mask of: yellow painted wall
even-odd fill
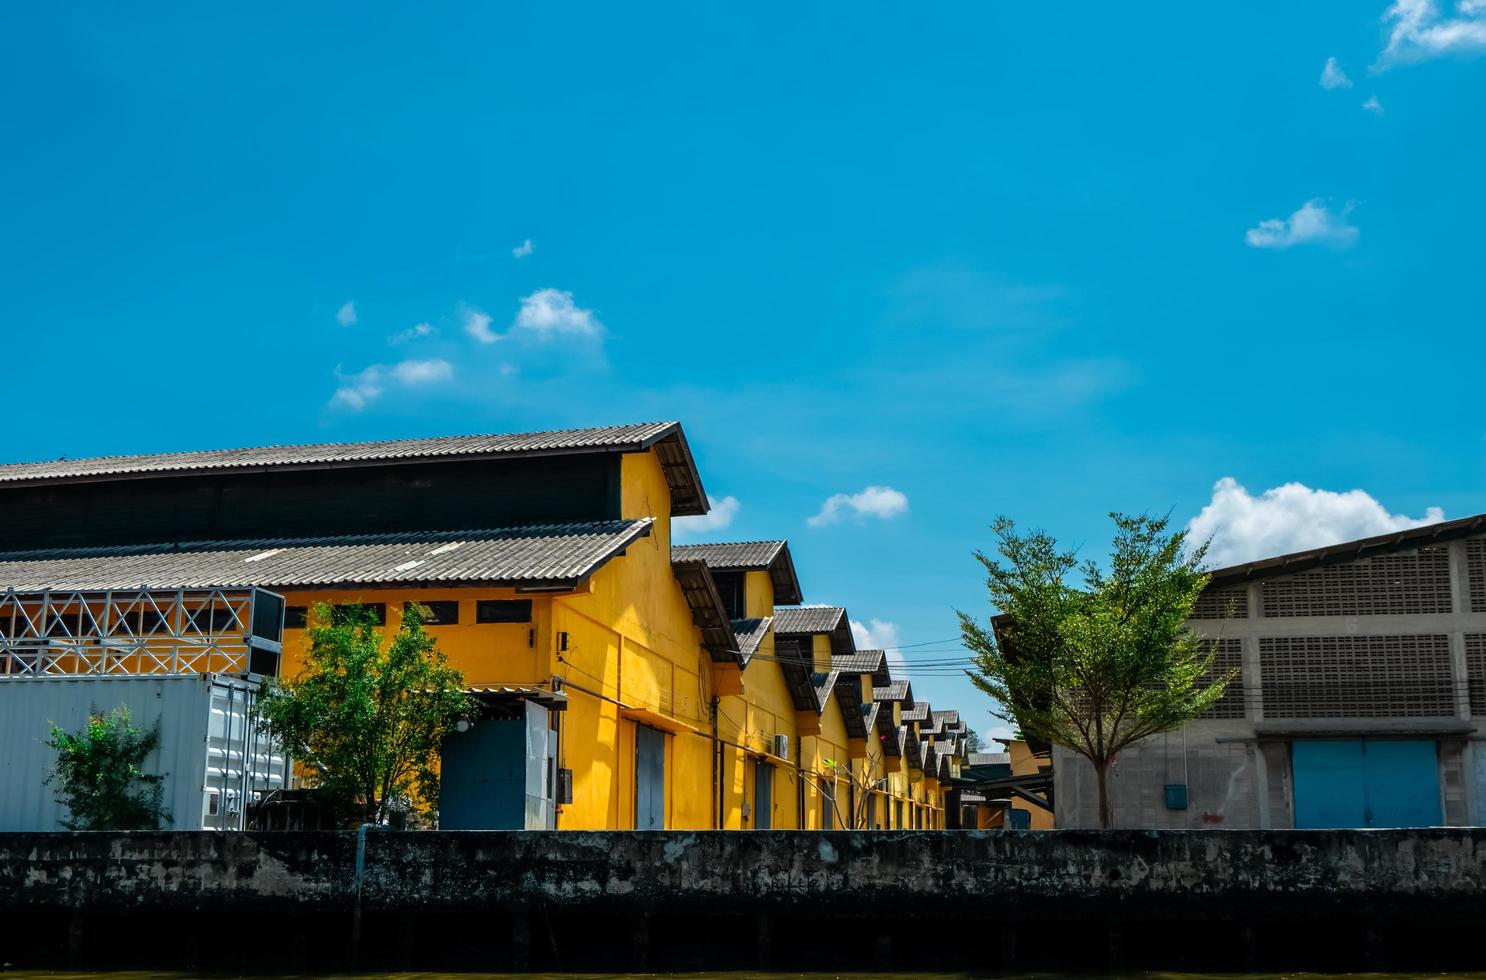
[[[1037,758],[1023,739],[1006,743],[1013,775],[1036,775],[1042,766],[1047,764],[1046,760]],[[1055,829],[1054,814],[1014,796],[1011,803],[1012,809],[1024,810],[1030,813],[1030,830],[1048,830]]]
[[[836,809],[829,801],[829,794],[839,801],[843,811],[848,797],[847,786],[825,763],[828,759],[844,766],[848,760],[846,727],[839,701],[833,696],[828,698],[820,717],[820,734],[802,737],[802,767],[812,775],[806,782],[805,829],[839,829],[849,814],[837,815]],[[823,789],[827,795],[823,798]]]
[[[703,650],[685,598],[671,571],[669,520],[671,494],[655,453],[625,455],[621,468],[621,507],[625,517],[654,516],[654,531],[596,573],[587,594],[556,596],[552,602],[552,631],[568,634],[568,650],[554,650],[554,672],[569,682],[570,702],[562,740],[562,765],[574,770],[574,801],[559,811],[559,827],[566,829],[630,828],[634,826],[635,722],[619,706],[575,689],[583,686],[628,706],[655,713],[680,724],[666,740],[666,827],[680,829],[702,829],[712,827],[712,795],[710,659]]]

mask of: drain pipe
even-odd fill
[[[714,813],[714,829],[723,829],[722,783],[721,779],[722,749],[719,727],[720,697],[715,696],[711,699],[710,707],[712,734],[712,806]]]
[[[374,828],[374,824],[367,822],[361,824],[357,831],[353,883],[353,907],[351,933],[351,944],[349,954],[351,972],[357,971],[362,929],[362,888],[364,879],[366,838],[368,830]]]

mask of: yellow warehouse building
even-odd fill
[[[257,590],[266,611],[283,597],[282,642],[258,641],[238,672],[292,676],[302,667],[306,615],[318,603],[367,606],[392,630],[412,603],[422,607],[429,632],[482,704],[481,716],[445,744],[439,820],[445,828],[682,829],[945,827],[947,790],[957,770],[955,741],[917,716],[906,679],[893,679],[882,651],[856,651],[845,609],[806,605],[785,541],[672,546],[671,518],[706,513],[707,498],[680,424],[656,423],[554,432],[180,453],[0,466],[0,497],[14,517],[0,533],[0,583],[18,609],[43,608],[65,620],[68,596]],[[53,656],[0,658],[0,672],[82,672],[96,663],[78,651],[118,644],[118,624],[101,623]],[[241,616],[212,614],[189,624],[205,633],[247,631]],[[193,669],[225,669],[209,659]]]

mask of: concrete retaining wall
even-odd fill
[[[1486,910],[1486,831],[1467,829],[1373,832],[938,832],[370,833],[358,895],[356,837],[349,833],[0,834],[1,959],[21,965],[166,966],[402,967],[616,969],[637,965],[709,967],[786,963],[792,966],[1102,965],[1110,961],[1235,968],[1265,963],[1336,968],[1393,963],[1486,966],[1473,933]],[[225,953],[199,937],[211,924],[254,939]],[[140,935],[180,937],[141,945]],[[1311,962],[1329,950],[1346,959]]]

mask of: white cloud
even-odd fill
[[[405,360],[395,365],[391,372],[396,381],[406,386],[419,386],[452,380],[453,370],[451,363],[441,359],[429,359],[427,360]]]
[[[341,384],[334,394],[331,404],[342,406],[354,410],[361,410],[383,394],[384,370],[380,365],[373,365],[356,374],[344,375],[337,368],[336,375]]]
[[[590,309],[577,307],[572,292],[544,287],[522,298],[516,315],[509,329],[503,334],[491,330],[491,316],[478,308],[466,308],[463,313],[465,331],[481,343],[491,344],[519,336],[545,341],[560,337],[597,337],[603,332],[603,325]]]
[[[338,367],[335,375],[340,383],[331,400],[332,405],[358,411],[364,409],[383,395],[389,386],[420,387],[453,380],[453,368],[447,361],[436,359],[424,360],[406,360],[391,366],[375,364],[353,374],[343,374]]]
[[[1467,54],[1486,51],[1486,0],[1457,0],[1450,15],[1442,15],[1437,0],[1397,0],[1385,13],[1383,19],[1392,23],[1387,44],[1372,69],[1382,71],[1399,64],[1418,62],[1453,54]]]
[[[1232,477],[1223,477],[1214,486],[1211,501],[1186,527],[1195,543],[1212,538],[1207,560],[1212,567],[1222,567],[1435,523],[1445,519],[1439,507],[1428,507],[1422,519],[1389,513],[1376,499],[1359,489],[1342,492],[1313,489],[1299,483],[1288,483],[1253,496]]]
[[[1320,86],[1327,90],[1334,90],[1340,88],[1351,88],[1353,84],[1351,80],[1340,66],[1335,57],[1329,57],[1324,66],[1319,81]]]
[[[857,649],[881,649],[885,651],[890,668],[897,677],[904,677],[908,670],[907,664],[899,648],[901,644],[897,624],[874,618],[865,623],[857,620],[849,621]]]
[[[1361,105],[1364,110],[1379,116],[1383,115],[1386,111],[1375,95],[1370,97]]]
[[[991,743],[992,740],[1001,738],[1010,739],[1014,737],[1015,731],[1011,726],[1003,724],[994,726],[987,731],[984,737],[988,751],[1001,751],[1002,747]]]
[[[531,239],[526,238],[521,245],[514,247],[511,251],[512,256],[519,259],[529,256],[533,253],[534,247]]]
[[[492,318],[486,313],[476,308],[465,308],[462,313],[464,331],[478,341],[487,344],[494,343],[505,338],[490,329]]]
[[[582,336],[597,336],[602,330],[603,326],[591,310],[578,307],[574,302],[572,292],[545,287],[521,299],[521,306],[510,330],[530,333],[544,340],[563,335]]]
[[[870,486],[856,494],[835,494],[825,501],[819,513],[808,519],[808,524],[813,527],[825,526],[837,523],[845,516],[852,516],[860,519],[868,517],[888,519],[908,511],[908,498],[901,492],[887,486]]]
[[[686,536],[724,529],[730,526],[742,506],[735,496],[726,496],[719,499],[708,494],[709,512],[704,515],[673,518],[672,523],[672,532],[679,536]]]
[[[1246,232],[1245,240],[1250,247],[1270,249],[1285,249],[1302,244],[1323,244],[1344,248],[1355,244],[1361,232],[1347,221],[1351,207],[1350,203],[1338,213],[1331,212],[1321,199],[1311,199],[1285,219],[1271,219],[1263,221]]]
[[[358,317],[354,302],[348,301],[339,308],[336,314],[337,323],[342,326],[350,326],[355,325],[358,321]]]
[[[389,338],[391,343],[398,344],[429,337],[437,333],[437,329],[427,322],[421,322]]]

